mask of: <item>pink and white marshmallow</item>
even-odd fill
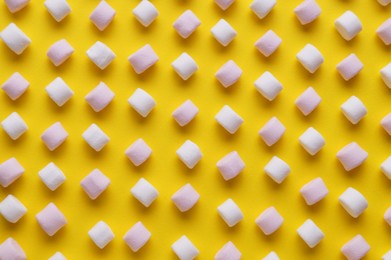
[[[303,148],[312,156],[316,154],[322,149],[325,144],[325,141],[323,137],[317,130],[312,127],[310,127],[299,137],[299,141]]]
[[[380,73],[383,81],[387,87],[391,89],[391,63],[388,64],[380,70]]]
[[[149,207],[153,202],[158,197],[159,193],[155,187],[145,179],[144,178],[140,178],[138,182],[132,187],[130,191],[133,196],[142,204],[146,207]]]
[[[362,29],[362,25],[360,20],[356,14],[349,10],[336,19],[334,23],[337,30],[342,37],[343,38],[348,41],[352,40]]]
[[[36,215],[36,219],[41,227],[49,236],[53,236],[54,235],[63,227],[67,224],[67,220],[63,214],[54,203],[49,203],[45,208],[38,213]]]
[[[368,202],[364,196],[357,190],[351,187],[349,187],[340,195],[339,200],[340,203],[345,210],[354,218],[356,218],[360,216],[365,210],[368,206]]]
[[[139,4],[133,9],[132,13],[140,23],[145,27],[147,27],[158,17],[159,13],[155,6],[148,0],[143,0],[139,2]]]
[[[116,56],[116,54],[105,44],[99,41],[98,41],[92,45],[87,51],[86,53],[90,60],[98,67],[102,70],[103,70],[108,66],[109,66]]]
[[[30,84],[19,72],[15,72],[7,79],[1,87],[11,100],[16,100],[23,95],[30,85]]]
[[[179,158],[189,169],[193,169],[203,156],[203,155],[198,145],[193,142],[189,140],[186,140],[176,152],[176,153]]]
[[[349,260],[359,260],[365,257],[365,255],[369,252],[370,248],[370,246],[367,241],[366,241],[362,235],[358,234],[342,246],[341,251],[344,256]]]
[[[229,153],[219,160],[216,165],[219,171],[223,177],[226,181],[230,180],[234,178],[245,168],[245,164],[244,162],[237,151],[234,151]]]
[[[105,0],[101,0],[91,14],[90,17],[91,22],[101,31],[105,30],[107,26],[111,23],[114,18],[116,14],[116,12]]]
[[[175,205],[181,212],[185,212],[189,210],[194,207],[194,206],[199,200],[200,196],[199,194],[190,183],[187,183],[172,195],[171,199]]]
[[[340,74],[344,80],[348,81],[354,77],[363,69],[364,65],[354,53],[352,53],[344,59],[336,66],[337,70]]]
[[[52,44],[47,53],[47,55],[51,62],[56,66],[58,66],[62,64],[74,53],[74,49],[69,43],[66,39],[62,39]]]
[[[314,248],[324,237],[325,236],[321,229],[310,219],[308,219],[297,229],[297,233],[310,248]]]
[[[244,121],[232,108],[227,105],[224,105],[220,111],[215,115],[215,119],[225,130],[231,134],[237,133],[236,132],[243,123]]]
[[[230,198],[224,202],[217,208],[218,212],[221,217],[229,227],[232,227],[239,223],[243,218],[244,217],[242,212],[238,205]]]
[[[229,45],[234,38],[236,37],[237,33],[235,29],[225,20],[221,19],[211,28],[211,32],[214,37],[221,45],[225,47]]]
[[[89,146],[97,152],[101,151],[104,147],[110,140],[110,139],[96,124],[92,124],[83,132],[82,136]]]
[[[12,23],[10,23],[6,28],[1,31],[0,36],[0,37],[3,41],[8,47],[11,50],[16,54],[18,55],[22,54],[27,47],[31,44],[31,40],[16,24]]]
[[[114,234],[109,226],[103,221],[100,221],[94,225],[88,232],[89,237],[90,237],[95,244],[101,249],[102,249],[115,238]]]
[[[198,107],[189,99],[188,99],[177,108],[175,110],[172,114],[172,116],[178,124],[182,127],[186,125],[192,121],[198,113],[199,111]]]
[[[300,111],[306,116],[316,109],[322,100],[322,99],[313,87],[309,87],[295,100],[295,104]]]
[[[50,98],[60,107],[64,105],[74,94],[73,90],[68,86],[62,78],[58,77],[57,78],[47,85],[45,89]]]
[[[273,74],[268,71],[265,71],[254,83],[254,85],[260,94],[270,101],[274,100],[281,91],[283,88],[282,84],[273,76]]]
[[[314,179],[302,186],[300,190],[300,192],[305,201],[307,205],[313,205],[320,201],[321,200],[326,197],[329,192],[322,178],[318,177],[318,178]]]
[[[318,68],[323,64],[324,60],[324,59],[321,53],[316,47],[311,44],[306,44],[296,55],[297,60],[301,63],[304,68],[311,73],[315,73]],[[306,0],[305,2],[309,1],[310,0]]]
[[[235,1],[236,0],[215,0],[215,3],[224,11],[228,9]]]
[[[140,250],[150,239],[152,234],[151,233],[143,224],[140,220],[130,228],[124,236],[123,238],[125,242],[130,248],[133,252],[136,252]]]
[[[391,180],[391,156],[389,156],[381,165],[380,167],[382,171],[387,178]]]
[[[180,15],[174,23],[173,26],[174,28],[181,37],[185,39],[189,37],[201,24],[201,22],[197,16],[190,10],[186,10],[185,12]]]
[[[336,156],[346,171],[350,171],[356,168],[362,164],[367,158],[368,157],[368,153],[355,142],[352,142],[345,146],[340,150],[338,152]]]
[[[71,8],[69,4],[66,0],[46,0],[44,3],[44,5],[53,18],[58,22],[61,22],[66,16],[70,14],[71,10]]]
[[[192,260],[196,258],[199,254],[199,251],[187,236],[184,235],[181,237],[173,243],[171,247],[174,252],[180,260]]]
[[[391,18],[390,18],[385,21],[377,28],[376,32],[379,38],[383,41],[385,45],[390,45],[391,43]]]
[[[269,207],[260,214],[255,221],[258,227],[262,230],[265,235],[270,235],[277,231],[280,228],[284,221],[283,217],[280,214],[276,209],[275,207]]]
[[[219,70],[215,73],[215,76],[220,83],[224,86],[223,87],[227,88],[234,84],[238,81],[241,76],[243,71],[242,70],[233,60],[229,60],[229,61],[222,65]]]
[[[264,260],[280,260],[280,259],[276,252],[272,251],[270,253],[263,258],[261,259]]]
[[[156,105],[156,103],[152,96],[144,90],[140,88],[137,88],[131,96],[129,97],[128,102],[133,109],[144,118],[147,117],[152,110]]]
[[[255,0],[251,3],[250,8],[250,9],[256,14],[259,19],[262,19],[266,17],[271,11],[276,4],[278,2],[275,0]]]
[[[318,3],[314,0],[304,0],[302,3],[297,6],[294,10],[295,15],[302,25],[305,25],[310,23],[320,16],[321,12],[321,9]]]
[[[5,188],[7,187],[17,180],[25,171],[25,170],[21,164],[20,164],[16,158],[13,157],[5,161],[0,164],[0,185]]]
[[[268,57],[274,53],[282,43],[282,39],[273,31],[272,30],[268,30],[267,32],[256,41],[255,46],[265,57]]]
[[[27,257],[22,247],[18,244],[16,240],[15,241],[12,237],[8,237],[4,242],[0,244],[0,259],[9,260],[25,260],[28,258]]]
[[[265,173],[278,184],[281,184],[289,174],[291,170],[288,164],[277,156],[273,156],[272,158],[267,164],[264,168]]]
[[[60,252],[56,252],[55,254],[51,256],[48,260],[67,260],[65,256]]]
[[[29,4],[30,0],[5,0],[5,5],[6,3],[7,7],[11,13],[15,13],[21,10]]]
[[[263,140],[266,144],[266,145],[271,146],[278,142],[282,137],[286,130],[285,126],[283,125],[277,117],[273,117],[267,122],[266,122],[264,126],[260,129],[258,133]]]
[[[55,123],[45,130],[41,136],[41,138],[44,143],[50,151],[53,151],[59,147],[66,140],[69,135],[60,122]]]
[[[151,155],[152,154],[152,150],[145,141],[141,138],[139,138],[133,143],[129,146],[125,152],[126,155],[129,159],[135,166],[139,166],[145,162]]]
[[[14,196],[10,194],[4,199],[0,202],[0,213],[7,221],[11,223],[15,223],[19,221],[27,212],[27,208],[23,205],[23,203]]]
[[[28,126],[27,125],[23,119],[17,112],[13,112],[6,118],[1,122],[1,125],[3,129],[8,135],[12,140],[16,140],[21,136],[28,130]]]
[[[242,256],[242,254],[236,246],[230,241],[228,241],[216,254],[214,258],[214,260],[240,260]]]
[[[171,64],[172,67],[175,71],[183,80],[187,80],[198,70],[198,66],[194,59],[188,54],[184,51],[178,58],[174,60]]]
[[[66,178],[64,174],[60,168],[52,162],[51,162],[42,169],[40,170],[38,174],[41,180],[49,189],[53,191],[57,189],[59,186],[65,182]]]
[[[107,189],[111,182],[109,178],[102,173],[99,169],[95,169],[87,175],[80,183],[81,186],[88,196],[93,200],[97,199],[103,192]]]
[[[159,61],[159,58],[155,52],[150,44],[146,44],[128,57],[128,60],[131,65],[136,73],[140,74],[144,72],[149,68]],[[145,1],[147,0],[142,0]]]
[[[353,124],[356,124],[360,122],[363,117],[367,114],[367,110],[365,106],[361,100],[355,96],[351,96],[350,98],[341,105],[341,109],[346,118]]]
[[[101,111],[109,105],[114,98],[115,94],[104,82],[100,82],[97,86],[86,95],[85,99],[86,101],[96,113]]]

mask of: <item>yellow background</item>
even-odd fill
[[[390,154],[391,139],[379,125],[380,120],[390,111],[391,92],[382,82],[378,71],[391,60],[390,51],[376,36],[375,29],[390,16],[391,7],[382,7],[374,0],[359,1],[319,0],[323,14],[312,24],[303,27],[292,12],[301,0],[280,0],[271,13],[261,21],[249,10],[250,0],[237,0],[225,13],[210,0],[153,0],[160,13],[156,21],[148,29],[141,26],[131,13],[138,1],[108,1],[118,11],[113,23],[103,32],[98,31],[88,17],[99,1],[69,0],[73,12],[59,24],[44,9],[42,1],[33,0],[28,7],[16,14],[10,14],[3,1],[0,6],[0,30],[13,21],[33,40],[31,46],[20,56],[13,54],[4,44],[0,43],[0,82],[4,82],[13,72],[19,71],[32,85],[18,101],[12,101],[2,92],[0,96],[0,120],[16,110],[27,122],[29,129],[19,140],[13,141],[1,130],[0,135],[0,162],[15,156],[26,169],[25,174],[10,187],[0,189],[0,199],[12,193],[28,207],[28,213],[15,225],[0,218],[0,242],[12,235],[21,245],[30,259],[46,259],[59,250],[69,259],[177,259],[169,246],[185,233],[200,250],[199,259],[211,259],[229,239],[243,252],[243,259],[260,259],[274,249],[282,259],[344,259],[340,247],[357,234],[362,234],[372,247],[366,259],[378,259],[391,248],[391,230],[383,219],[383,213],[391,204],[391,183],[381,172],[379,166]],[[35,221],[35,214],[50,202],[54,202],[65,214],[68,224],[53,237],[47,236]],[[367,161],[353,172],[345,172],[335,157],[336,151],[352,141],[358,142],[369,154]],[[349,185],[357,189],[369,200],[369,207],[357,220],[350,217],[339,204],[338,197]],[[78,184],[94,168],[100,168],[111,180],[111,186],[95,201],[90,200]],[[363,31],[351,42],[344,41],[334,28],[334,20],[346,10],[353,10],[363,22]],[[149,42],[161,60],[143,75],[136,75],[126,57]],[[246,163],[246,169],[235,179],[229,182],[223,180],[215,165],[220,158],[236,149]],[[97,84],[102,80],[117,94],[114,100],[103,112],[95,113],[83,99]],[[180,213],[170,200],[171,195],[188,181],[202,194],[199,203],[187,213]],[[134,254],[121,239],[127,230],[140,219],[153,234],[145,248]],[[252,83],[266,70],[272,72],[285,87],[275,101],[269,102],[256,91]],[[319,176],[323,178],[330,191],[328,196],[315,206],[308,207],[298,192],[302,185]],[[307,42],[315,45],[325,57],[325,62],[313,76],[296,61],[295,55]],[[272,205],[283,215],[284,223],[280,230],[267,238],[253,221],[263,210]],[[87,58],[85,51],[98,40],[104,42],[118,55],[108,69],[101,71]],[[277,116],[288,129],[283,137],[274,147],[267,147],[256,133],[272,116]],[[44,87],[58,76],[62,77],[76,94],[67,104],[60,108],[47,96]],[[147,118],[142,118],[127,104],[127,99],[140,86],[155,98],[157,106]],[[130,195],[129,189],[143,176],[159,190],[160,195],[150,208],[146,208]],[[40,140],[41,132],[59,120],[70,134],[66,142],[54,152],[50,152]],[[214,121],[214,116],[225,103],[231,106],[245,121],[236,134],[230,135]],[[203,24],[185,41],[172,29],[172,23],[186,9],[192,9]],[[352,95],[358,96],[368,108],[368,115],[355,127],[341,114],[340,105]],[[68,178],[58,190],[52,192],[40,182],[37,172],[51,161],[57,164]],[[54,42],[66,38],[76,50],[72,58],[56,69],[46,57],[46,51]],[[174,152],[188,138],[200,146],[204,156],[194,170],[188,170]],[[238,83],[225,90],[214,77],[214,73],[229,59],[233,59],[244,71]],[[307,154],[298,142],[298,137],[312,125],[326,138],[326,146],[314,157]],[[152,157],[142,166],[134,167],[124,154],[125,149],[141,136],[153,149]],[[325,237],[315,249],[309,249],[295,231],[307,218],[311,218],[325,233]],[[217,214],[216,207],[228,198],[232,198],[244,212],[244,221],[230,229]],[[353,51],[363,61],[364,68],[354,80],[345,82],[336,71],[335,65]],[[92,122],[98,124],[112,139],[99,154],[91,149],[80,136]],[[105,221],[117,236],[104,250],[97,249],[86,233],[99,219]],[[308,86],[313,86],[323,99],[320,106],[308,117],[304,117],[293,102]],[[273,155],[279,156],[291,166],[292,172],[280,186],[264,174],[263,168]],[[183,81],[171,68],[171,62],[186,50],[199,65],[199,70],[189,81]],[[200,108],[200,114],[187,126],[181,129],[171,117],[172,111],[189,97]],[[226,19],[239,33],[229,47],[223,47],[210,35],[210,28],[221,18]],[[252,45],[269,29],[273,30],[283,39],[282,46],[269,58],[265,58]]]

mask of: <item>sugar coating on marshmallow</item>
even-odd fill
[[[145,71],[152,66],[158,61],[159,61],[159,58],[155,52],[150,44],[146,44],[146,45],[142,47],[128,57],[128,60],[136,73],[139,74],[143,73]],[[143,2],[145,1],[147,0],[143,0]]]
[[[317,2],[314,0],[304,0],[302,3],[297,6],[294,10],[295,15],[302,25],[305,25],[310,23],[314,21],[321,13],[321,9]]]
[[[115,238],[114,234],[109,226],[103,221],[100,221],[94,225],[88,232],[89,237],[90,237],[95,244],[101,249],[102,249],[110,242]]]
[[[360,20],[356,14],[349,10],[348,10],[335,20],[334,24],[335,24],[336,29],[339,33],[345,40],[349,41],[355,37],[362,29],[362,25]]]
[[[129,146],[125,152],[126,155],[132,163],[136,166],[138,166],[142,164],[151,156],[152,152],[152,150],[145,141],[141,138],[139,138],[133,143]]]
[[[198,145],[193,142],[189,140],[187,140],[177,149],[176,153],[179,158],[189,169],[193,169],[203,156],[203,155]]]
[[[387,87],[391,89],[391,63],[388,64],[380,70],[380,73],[384,83],[385,83]]]
[[[51,62],[56,66],[58,66],[65,62],[74,52],[74,49],[69,43],[66,39],[62,39],[52,44],[47,53],[47,55]]]
[[[115,94],[104,82],[100,82],[97,86],[86,95],[85,99],[86,101],[96,113],[101,111],[108,106],[115,96]]]
[[[194,207],[194,206],[198,201],[200,197],[199,193],[198,193],[190,183],[187,183],[172,195],[171,199],[175,205],[181,212],[185,212],[189,210]]]
[[[133,109],[143,117],[147,117],[152,110],[156,105],[156,103],[152,96],[144,90],[140,88],[137,88],[131,96],[129,97],[128,102]]]
[[[130,247],[133,252],[136,252],[140,250],[150,239],[152,234],[151,233],[143,224],[140,220],[130,228],[124,236],[123,238],[126,244]]]
[[[220,83],[224,86],[223,87],[227,88],[234,84],[238,81],[241,76],[243,71],[242,70],[233,60],[229,60],[229,61],[222,65],[219,70],[215,73],[215,76]]]
[[[370,248],[370,246],[364,238],[364,237],[360,235],[357,235],[354,237],[345,244],[342,246],[341,251],[345,257],[349,260],[357,260],[361,259],[369,252]]]
[[[60,252],[56,252],[55,254],[51,256],[48,260],[66,260],[66,257]]]
[[[25,253],[22,247],[18,244],[16,240],[15,241],[12,237],[8,237],[4,242],[0,244],[0,259],[9,260],[26,260],[27,258]]]
[[[13,157],[5,161],[0,164],[0,185],[5,188],[12,184],[15,181],[25,172],[25,170],[21,164],[20,164],[16,158]]]
[[[230,106],[226,105],[224,105],[220,111],[215,115],[215,120],[226,130],[231,134],[234,134],[239,128],[243,123],[244,121]]]
[[[317,108],[320,103],[322,99],[313,87],[309,87],[295,100],[295,104],[300,111],[306,116],[310,114],[311,112]]]
[[[1,122],[1,125],[3,129],[8,135],[12,140],[16,140],[28,130],[28,126],[27,125],[23,119],[17,112],[13,112],[6,118]]]
[[[179,125],[183,127],[184,126],[191,122],[198,113],[199,111],[198,107],[189,99],[188,99],[177,108],[175,110],[172,114],[172,116]]]
[[[90,60],[98,67],[102,70],[103,70],[113,61],[116,56],[116,55],[108,46],[103,43],[99,41],[98,41],[92,45],[87,51],[86,53]]]
[[[283,223],[284,219],[276,209],[276,208],[272,206],[263,211],[257,218],[255,222],[260,229],[262,230],[265,235],[270,235],[277,231],[281,226]]]
[[[361,100],[355,96],[351,96],[350,98],[341,105],[341,109],[346,118],[353,124],[357,124],[367,113],[367,110],[365,106]]]
[[[102,150],[107,143],[108,143],[110,139],[96,124],[92,124],[83,132],[82,136],[84,140],[88,143],[91,148],[98,152]]]
[[[355,142],[352,142],[345,146],[340,150],[338,151],[336,156],[341,163],[345,170],[348,171],[352,170],[359,166],[367,159],[368,155],[368,153],[363,149]]]
[[[242,256],[242,254],[236,246],[230,241],[227,242],[227,243],[223,245],[223,246],[216,254],[214,258],[216,260],[240,260]]]
[[[36,215],[36,219],[43,230],[50,236],[52,236],[58,232],[61,228],[67,224],[67,220],[63,214],[54,203],[49,203],[45,208],[38,213]]]
[[[280,259],[276,252],[272,251],[270,253],[263,258],[261,259],[264,260],[280,260]]]
[[[183,80],[187,80],[198,70],[198,66],[194,59],[188,54],[184,52],[176,59],[171,63],[171,65],[176,72]]]
[[[283,182],[286,177],[287,177],[291,170],[288,164],[277,156],[273,156],[272,158],[267,164],[264,168],[265,173],[277,183],[279,184]]]
[[[259,19],[262,19],[267,16],[276,4],[278,2],[275,0],[255,0],[251,3],[250,8],[256,15],[257,15]]]
[[[302,146],[310,155],[314,155],[318,153],[322,148],[325,144],[325,141],[323,137],[317,130],[312,127],[310,127],[299,137],[299,141]]]
[[[302,186],[300,190],[300,192],[305,201],[307,205],[314,205],[325,197],[326,197],[329,191],[328,190],[322,178],[318,177],[318,178],[314,179]]]
[[[109,178],[102,173],[99,169],[95,169],[87,175],[80,183],[81,186],[88,196],[93,200],[97,198],[107,189],[111,182]]]
[[[223,177],[226,181],[234,178],[244,169],[245,165],[245,164],[239,155],[237,151],[234,151],[229,153],[219,160],[216,165],[219,171]]]
[[[274,53],[280,45],[282,43],[282,39],[273,31],[272,30],[268,30],[267,32],[256,41],[255,46],[265,57],[268,57]]]
[[[217,207],[218,212],[221,217],[226,223],[229,227],[232,227],[239,223],[243,218],[244,217],[242,212],[238,205],[230,198]]]
[[[391,18],[390,18],[385,21],[377,28],[376,32],[379,38],[383,41],[385,45],[390,45],[391,43]]]
[[[107,26],[111,23],[115,16],[116,12],[106,1],[102,0],[93,11],[89,17],[93,24],[101,31],[105,30]]]
[[[12,223],[16,223],[17,222],[26,214],[27,210],[27,209],[23,204],[23,203],[19,201],[16,197],[10,194],[4,199],[0,202],[0,214],[8,221]]]
[[[321,66],[324,61],[324,59],[320,51],[314,46],[310,44],[308,44],[296,54],[296,57],[301,64],[303,65],[303,67],[311,73],[315,73],[316,70]],[[310,0],[306,0],[306,2],[308,1]]]
[[[268,146],[272,146],[273,145],[280,140],[283,135],[284,134],[286,129],[284,125],[281,123],[277,117],[273,117],[267,122],[266,122],[264,126],[260,129],[258,133],[263,140]]]
[[[383,5],[381,6],[386,6],[391,3],[391,0],[377,0],[379,4]],[[390,255],[391,257],[391,254]]]
[[[133,196],[142,204],[146,207],[149,207],[152,203],[158,196],[158,192],[156,188],[144,178],[140,178],[136,184],[132,187],[130,191]]]
[[[30,84],[19,72],[15,72],[5,81],[1,87],[11,100],[16,100],[21,96],[23,95],[30,85]]]
[[[15,13],[21,10],[29,4],[30,0],[6,0],[4,1],[8,8],[11,13]]]
[[[387,178],[391,180],[391,156],[389,156],[381,165],[380,167],[382,171]]]
[[[336,67],[338,72],[339,72],[343,79],[347,81],[351,79],[357,75],[363,68],[363,64],[356,55],[352,53],[347,57],[340,62]]]
[[[172,244],[171,247],[174,252],[180,260],[190,260],[194,259],[199,255],[199,251],[186,235],[184,235],[181,237]]]
[[[158,17],[159,13],[157,9],[150,1],[146,0],[143,0],[139,2],[139,4],[133,9],[132,13],[140,23],[145,27],[147,27]]]
[[[225,11],[226,10],[236,1],[234,0],[215,0],[214,2],[223,10]]]
[[[3,41],[8,47],[11,50],[18,55],[22,54],[27,47],[31,44],[31,41],[29,37],[17,26],[13,23],[11,23],[0,33],[0,37]]]
[[[58,22],[62,21],[71,11],[71,7],[70,6],[66,0],[46,0],[44,3],[44,5],[53,18]]]
[[[197,16],[190,10],[186,10],[185,12],[180,15],[174,23],[173,26],[174,28],[181,37],[186,39],[187,38],[201,25],[201,22]]]
[[[388,224],[391,226],[391,207],[389,207],[385,212],[383,217],[384,219],[387,223]]]
[[[58,77],[57,78],[47,85],[45,89],[50,98],[60,107],[64,105],[74,94],[73,90],[68,86],[62,78]]]
[[[308,219],[297,229],[297,233],[310,248],[314,248],[324,237],[325,236],[321,229],[310,219]]]
[[[364,196],[358,191],[352,187],[348,187],[339,197],[339,201],[343,208],[354,218],[356,218],[360,216],[368,206],[368,202]]]
[[[215,39],[223,46],[228,46],[235,37],[236,37],[237,33],[233,27],[225,20],[221,19],[211,28],[211,32]]]
[[[254,85],[260,94],[261,93],[267,100],[271,101],[274,100],[281,91],[283,88],[282,84],[273,76],[273,74],[268,71],[265,71],[254,83]]]
[[[56,122],[44,131],[41,137],[42,140],[49,150],[52,151],[59,147],[63,142],[67,139],[68,135],[67,131],[64,128],[60,122]]]
[[[59,186],[65,182],[66,178],[64,174],[60,168],[52,162],[51,162],[38,172],[38,174],[41,180],[49,189],[53,191],[57,189]]]

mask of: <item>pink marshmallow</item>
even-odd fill
[[[129,56],[128,60],[137,74],[141,74],[142,73],[156,63],[159,59],[157,55],[152,48],[151,45],[147,44],[141,48],[131,55]]]
[[[354,77],[355,76],[363,69],[363,65],[362,63],[356,55],[352,53],[338,64],[336,68],[342,77],[347,81]]]
[[[224,64],[216,73],[215,76],[222,85],[226,88],[232,85],[238,81],[241,76],[243,71],[242,70],[233,60],[230,60]]]
[[[296,16],[302,25],[305,25],[312,22],[313,21],[321,14],[321,9],[320,7],[315,0],[305,0],[293,10]]]
[[[390,207],[385,211],[384,215],[384,219],[391,227],[391,207]]]
[[[30,84],[20,73],[16,72],[12,74],[2,86],[2,88],[9,97],[10,99],[15,100],[19,98],[27,89],[30,85]]]
[[[80,183],[81,186],[87,194],[92,200],[94,200],[100,196],[107,188],[110,184],[110,179],[103,174],[100,170],[96,169],[94,169],[91,173],[84,178]]]
[[[64,39],[61,39],[53,44],[49,49],[47,53],[48,57],[55,66],[58,66],[65,62],[74,52],[74,48]]]
[[[283,135],[286,129],[284,125],[275,117],[273,117],[260,129],[259,134],[264,141],[268,146],[271,146],[275,144]]]
[[[177,32],[180,36],[186,39],[187,38],[201,25],[201,22],[195,14],[190,10],[186,10],[183,14],[180,15],[174,23],[173,26]]]
[[[305,116],[309,115],[312,111],[316,109],[316,108],[320,103],[322,99],[321,98],[315,90],[311,87],[309,87],[296,99],[295,104],[298,108]]]
[[[199,193],[194,189],[192,185],[188,183],[189,184],[186,184],[177,191],[174,194],[171,198],[171,199],[179,210],[183,212],[190,210],[198,201],[200,197]]]
[[[25,171],[25,170],[22,165],[18,162],[16,158],[11,158],[6,161],[0,164],[0,185],[4,187],[5,188],[7,187],[19,178]]]
[[[96,87],[86,95],[85,99],[95,112],[99,112],[105,108],[112,101],[115,96],[114,92],[104,83],[100,82],[97,87]]]
[[[106,1],[102,0],[90,15],[90,19],[99,30],[101,31],[105,30],[107,26],[111,23],[115,16],[116,12]]]
[[[149,158],[152,153],[152,150],[142,138],[138,138],[131,146],[129,146],[125,152],[126,155],[136,167],[142,164]]]
[[[15,13],[22,9],[26,6],[27,6],[30,1],[31,0],[5,0],[5,4],[6,4],[8,8],[11,13]]]
[[[132,251],[136,252],[142,248],[149,240],[151,236],[151,232],[139,221],[134,225],[130,228],[123,238],[128,246],[132,249]]]
[[[226,10],[233,4],[235,0],[215,0],[215,2],[221,9],[225,11]]]
[[[384,43],[384,44],[389,45],[391,44],[391,17],[384,22],[377,28],[376,32],[378,36]]]
[[[352,142],[341,149],[336,155],[346,171],[350,171],[359,166],[367,159],[368,155],[368,153],[359,146],[356,142]]]
[[[356,235],[356,236],[345,244],[341,249],[341,251],[348,260],[359,260],[363,258],[368,252],[370,250],[370,246],[366,241],[361,235]]]
[[[226,181],[234,178],[244,169],[245,165],[245,164],[239,155],[238,152],[234,151],[225,156],[217,162],[217,167],[223,177]]]
[[[388,134],[391,135],[391,113],[388,114],[382,119],[380,123],[381,123],[381,125]]]
[[[282,40],[274,31],[270,30],[269,30],[260,38],[259,38],[255,44],[255,47],[266,57],[268,57],[275,52],[282,42]]]
[[[256,223],[259,227],[264,233],[265,235],[269,235],[275,232],[283,223],[283,218],[275,208],[276,207],[269,207],[259,215],[260,216],[256,219]]]
[[[319,177],[311,181],[306,184],[301,188],[300,192],[307,204],[308,205],[313,205],[320,201],[321,200],[328,194],[328,190],[322,178]]]
[[[44,209],[37,214],[36,213],[36,218],[39,224],[44,231],[50,236],[52,236],[57,232],[65,225],[67,224],[67,220],[63,214],[57,207],[54,203],[49,203]]]
[[[44,131],[44,132],[41,136],[42,141],[43,141],[49,150],[52,151],[56,149],[58,147],[67,139],[68,135],[67,131],[65,130],[60,122],[56,122]]]
[[[234,244],[230,241],[228,241],[216,254],[214,259],[217,260],[240,260],[242,255],[242,254]]]
[[[184,126],[191,122],[192,121],[194,117],[198,114],[199,110],[197,106],[190,100],[186,100],[183,104],[178,107],[172,114],[173,117],[180,126]]]
[[[0,259],[5,260],[26,260],[27,258],[25,253],[21,246],[17,243],[17,241],[10,237],[9,236],[0,246]]]

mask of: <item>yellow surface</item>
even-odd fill
[[[267,18],[260,20],[249,10],[250,0],[238,0],[224,13],[212,1],[174,0],[153,0],[160,13],[158,18],[148,29],[141,26],[130,13],[139,1],[108,1],[118,11],[114,21],[104,32],[98,31],[88,18],[98,1],[70,1],[73,13],[59,24],[48,14],[41,1],[32,1],[26,9],[16,14],[9,13],[3,1],[0,6],[0,29],[14,21],[32,40],[32,44],[22,55],[16,56],[4,44],[0,43],[0,82],[4,82],[15,70],[23,74],[31,83],[29,90],[15,103],[2,92],[0,96],[0,120],[17,110],[29,126],[29,131],[16,141],[12,141],[4,132],[0,131],[0,162],[15,156],[26,169],[25,174],[9,188],[0,188],[0,198],[12,193],[26,205],[28,212],[17,224],[11,224],[0,218],[0,242],[12,235],[21,245],[30,259],[46,259],[58,250],[70,259],[177,259],[169,246],[185,233],[201,251],[198,259],[210,259],[229,239],[243,252],[243,259],[260,259],[274,249],[282,259],[344,259],[340,247],[357,234],[362,234],[372,247],[366,259],[377,259],[391,248],[391,230],[383,219],[383,213],[391,204],[391,184],[381,172],[379,166],[390,154],[391,139],[379,125],[380,119],[390,111],[390,91],[381,80],[378,71],[390,61],[390,50],[376,37],[375,30],[390,15],[391,7],[382,7],[375,0],[361,1],[321,0],[322,14],[312,25],[302,27],[292,12],[301,1],[280,0]],[[65,214],[69,224],[53,237],[47,236],[35,221],[35,214],[50,202],[54,202]],[[360,168],[349,173],[344,171],[335,156],[338,149],[355,140],[369,153],[368,159]],[[357,220],[350,217],[338,203],[338,197],[349,185],[361,191],[369,202],[369,208]],[[101,169],[113,182],[97,201],[90,201],[78,183],[95,167]],[[332,22],[346,10],[352,10],[361,18],[364,29],[353,41],[345,42],[336,31]],[[126,58],[146,43],[151,43],[161,60],[143,75],[135,74]],[[102,112],[96,114],[84,100],[85,95],[102,80],[117,94],[113,103]],[[228,182],[223,181],[215,165],[220,158],[236,149],[247,164],[238,178]],[[171,195],[188,181],[202,194],[199,202],[189,213],[181,214],[170,200]],[[274,102],[267,101],[254,89],[253,82],[267,69],[282,82],[284,89]],[[329,195],[317,205],[308,207],[299,193],[300,186],[319,176],[324,179],[330,191]],[[140,219],[152,233],[152,238],[142,250],[135,254],[127,247],[122,238],[126,231]],[[274,235],[266,237],[253,221],[265,208],[274,205],[283,216],[284,224]],[[307,42],[315,45],[325,57],[325,62],[313,76],[296,61],[295,55]],[[269,149],[256,133],[271,116],[277,116],[288,129],[279,143]],[[75,92],[75,96],[61,109],[51,101],[44,90],[45,86],[60,75]],[[160,195],[150,208],[145,208],[131,196],[129,190],[141,176],[146,178],[159,190]],[[85,52],[97,39],[105,43],[118,55],[113,63],[102,72],[87,57]],[[126,102],[137,86],[143,88],[155,98],[157,106],[147,118],[141,118]],[[171,24],[186,9],[192,9],[203,23],[187,41],[179,37]],[[198,144],[205,156],[193,170],[188,170],[178,159],[174,151],[188,138]],[[60,38],[66,38],[76,50],[71,59],[57,69],[45,56],[48,47]],[[60,121],[71,136],[54,152],[49,152],[40,139],[41,133],[55,121]],[[153,156],[142,167],[134,167],[124,154],[124,150],[140,136],[153,148]],[[228,59],[233,59],[244,71],[240,82],[226,90],[214,79],[214,74]],[[339,106],[352,95],[359,96],[370,112],[358,125],[354,126],[342,115]],[[227,103],[246,120],[237,133],[232,136],[214,121],[214,116]],[[53,193],[43,185],[37,175],[38,171],[51,161],[55,162],[67,176],[66,182]],[[321,105],[309,117],[304,117],[294,105],[294,99],[309,86],[313,86],[323,99]],[[307,218],[311,218],[325,232],[325,238],[315,249],[309,249],[295,231]],[[298,143],[298,137],[312,125],[326,138],[326,146],[314,157],[309,156]],[[217,214],[216,207],[228,198],[233,198],[244,212],[244,221],[230,229]],[[335,65],[353,51],[366,66],[355,79],[346,82],[336,73]],[[272,29],[284,40],[278,51],[269,58],[264,58],[252,45],[267,29]],[[200,69],[189,81],[182,81],[169,64],[184,51],[188,52],[196,61]],[[291,166],[292,172],[280,186],[263,173],[263,168],[273,155],[279,156]],[[103,250],[97,249],[86,233],[99,220],[105,220],[117,237]],[[80,135],[92,123],[98,124],[112,139],[99,154],[91,149]],[[192,123],[182,129],[171,117],[172,111],[189,97],[199,107],[200,113]],[[210,35],[210,28],[221,18],[226,19],[239,33],[228,47],[224,48]]]

